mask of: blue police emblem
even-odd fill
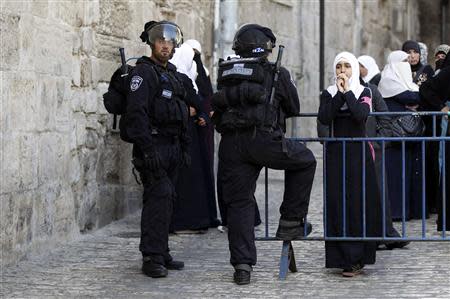
[[[131,91],[136,91],[140,86],[143,80],[143,78],[139,76],[133,76],[130,83],[130,87]]]

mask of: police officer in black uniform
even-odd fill
[[[299,114],[299,100],[296,88],[291,79],[289,72],[281,66],[279,76],[275,84],[275,95],[272,103],[269,99],[274,81],[274,64],[268,62],[267,57],[275,46],[276,38],[270,29],[256,24],[247,24],[239,29],[234,38],[233,50],[243,58],[223,61],[219,63],[218,91],[213,98],[213,120],[221,137],[219,148],[219,177],[223,185],[223,198],[228,214],[228,234],[231,257],[230,262],[235,267],[234,280],[237,284],[250,284],[250,273],[257,260],[254,238],[255,201],[253,195],[259,173],[264,166],[275,169],[285,169],[285,191],[280,210],[281,217],[276,235],[279,239],[290,240],[301,237],[311,232],[311,224],[305,222],[316,165],[316,161],[311,151],[301,143],[285,139],[285,119]]]
[[[148,43],[153,51],[151,57],[144,56],[137,61],[136,65],[129,75],[130,85],[127,101],[127,110],[125,116],[125,129],[129,139],[133,142],[133,164],[139,172],[144,187],[141,232],[140,250],[143,256],[142,272],[151,277],[165,277],[168,273],[167,269],[181,270],[184,266],[183,262],[173,260],[169,253],[168,242],[168,237],[173,205],[176,195],[174,188],[178,170],[181,165],[189,163],[188,148],[189,139],[186,133],[188,117],[188,105],[199,109],[199,103],[194,101],[193,96],[188,94],[193,90],[192,84],[187,76],[176,72],[176,67],[168,62],[174,53],[174,49],[182,43],[182,32],[176,24],[166,21],[157,22],[152,21],[145,24],[141,37],[142,41]]]

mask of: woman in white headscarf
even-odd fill
[[[379,192],[375,178],[375,171],[372,153],[372,147],[366,142],[362,148],[361,142],[345,142],[345,158],[343,159],[343,144],[339,142],[326,142],[326,204],[326,237],[344,237],[343,228],[345,222],[345,237],[381,236],[381,206]],[[355,56],[348,52],[342,52],[337,55],[333,63],[334,83],[321,93],[318,118],[320,122],[333,128],[335,137],[364,137],[366,133],[366,120],[371,109],[372,102],[370,90],[361,85],[359,79],[359,65]],[[360,273],[365,265],[375,263],[376,251],[376,242],[367,242],[325,241],[326,257],[326,268],[343,268],[342,276],[352,277]],[[365,211],[362,205],[362,189],[363,183],[362,170],[365,163],[366,176],[365,185]],[[363,228],[363,216],[365,212],[366,230],[364,235]],[[343,199],[345,197],[345,220],[342,215],[344,208]],[[365,149],[365,159],[363,159],[362,149]],[[345,177],[343,177],[343,169],[345,169]]]
[[[418,106],[420,99],[418,92],[419,88],[413,81],[411,68],[408,62],[408,54],[402,51],[393,51],[388,57],[388,63],[384,68],[381,74],[381,79],[379,85],[379,90],[385,100],[388,107],[389,111],[397,111],[401,112],[415,110]],[[422,206],[421,201],[422,189],[421,149],[420,144],[407,141],[405,151],[405,212],[405,220],[414,219],[421,219],[422,215]],[[391,200],[391,205],[392,217],[394,221],[401,221],[403,217],[402,196],[402,151],[400,142],[392,142],[390,147],[386,148],[386,168],[388,183],[388,195]]]
[[[189,152],[192,161],[190,167],[184,167],[180,169],[176,186],[175,186],[178,197],[174,204],[172,220],[170,230],[177,233],[202,233],[211,226],[211,220],[216,218],[213,212],[217,213],[214,206],[214,210],[210,209],[211,203],[211,198],[209,190],[210,181],[207,176],[206,161],[206,150],[204,141],[200,136],[201,129],[206,125],[207,116],[202,106],[200,111],[196,111],[194,108],[190,107],[190,118],[188,130],[191,141]],[[187,91],[187,97],[196,97],[200,103],[202,103],[198,91],[198,87],[196,83],[197,73],[197,65],[194,60],[194,49],[188,44],[184,43],[180,47],[176,49],[173,58],[169,61],[176,66],[178,72],[186,75],[182,75],[184,85]],[[190,81],[187,85],[185,80]]]
[[[195,90],[198,92],[198,88],[196,84],[197,72],[197,66],[193,59],[195,53],[193,49],[189,44],[183,43],[180,47],[175,49],[175,52],[173,56],[169,61],[177,67],[177,71],[181,73],[186,74],[191,80]]]
[[[377,86],[378,86],[379,82],[381,78],[380,70],[374,58],[370,56],[366,55],[363,55],[358,57],[358,61],[360,65],[360,73],[361,77],[364,81],[364,82],[373,84]]]

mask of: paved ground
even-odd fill
[[[103,298],[278,298],[411,298],[450,298],[450,242],[416,242],[401,250],[379,251],[376,264],[366,267],[364,274],[355,278],[343,278],[338,270],[324,269],[324,243],[319,241],[298,241],[294,243],[299,273],[289,273],[285,281],[278,280],[278,267],[281,248],[281,241],[257,242],[259,261],[252,274],[252,284],[248,286],[237,286],[232,283],[233,268],[228,264],[229,256],[226,235],[213,228],[203,235],[171,235],[170,242],[173,255],[187,264],[183,271],[171,271],[166,279],[152,279],[145,276],[140,271],[141,262],[138,250],[139,215],[133,215],[54,250],[43,256],[35,257],[22,261],[16,266],[2,269],[0,298],[60,298],[64,297]],[[322,171],[319,163],[311,204],[310,220],[314,225],[314,236],[321,236]],[[270,199],[270,234],[274,234],[278,219],[277,207],[280,201],[283,182],[279,173],[271,172]],[[421,226],[420,220],[408,223],[407,233],[410,237],[418,233]],[[263,186],[261,180],[256,193],[263,213]],[[434,217],[427,221],[429,228],[427,234],[435,236]],[[263,228],[257,228],[257,234],[263,236]]]

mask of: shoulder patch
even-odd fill
[[[143,78],[139,76],[135,75],[136,76],[133,76],[130,82],[130,87],[131,91],[136,91],[140,86],[143,81]]]

